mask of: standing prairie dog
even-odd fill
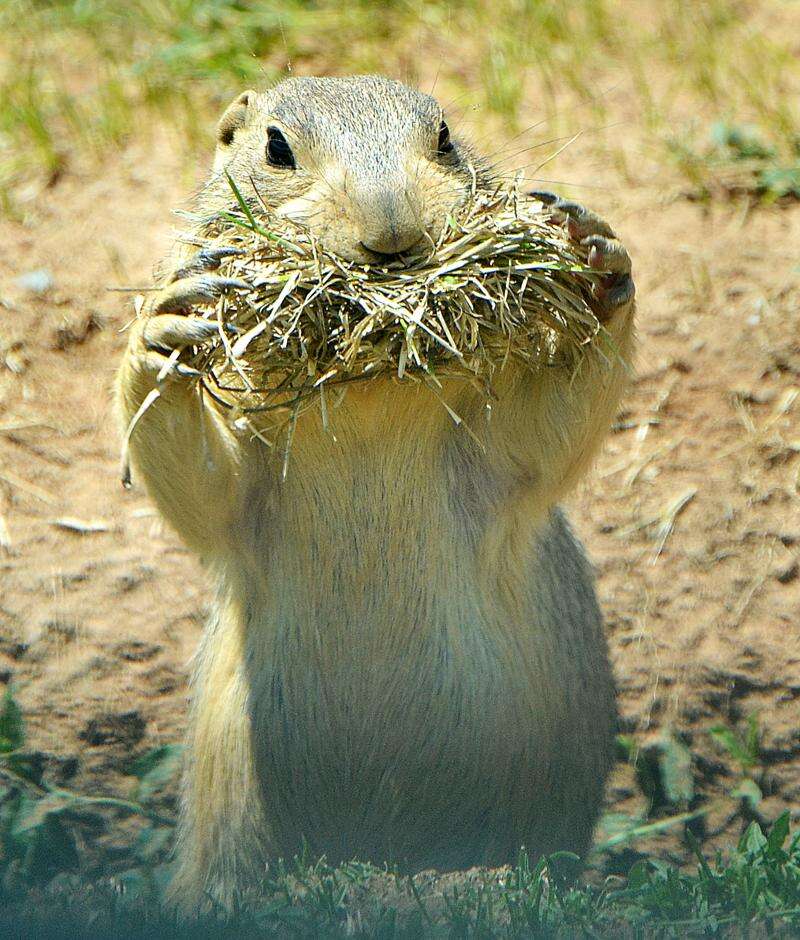
[[[557,504],[590,464],[617,407],[632,346],[633,290],[628,255],[605,223],[580,205],[535,193],[589,250],[589,264],[606,273],[592,302],[618,353],[562,350],[556,365],[530,372],[511,361],[497,374],[490,421],[478,394],[463,384],[444,385],[444,399],[475,428],[484,448],[457,426],[425,388],[386,376],[350,388],[325,429],[313,409],[298,417],[286,480],[280,456],[224,420],[183,363],[164,368],[171,351],[202,343],[217,326],[192,315],[193,307],[241,285],[213,273],[223,252],[204,251],[176,262],[173,275],[132,329],[116,387],[123,425],[127,427],[162,372],[161,395],[139,420],[129,442],[133,466],[166,519],[204,560],[217,600],[195,664],[193,709],[182,800],[174,894],[188,910],[210,896],[226,906],[258,884],[270,859],[295,854],[303,845],[334,863],[352,858],[445,869],[512,862],[523,844],[534,854],[588,849],[611,760],[615,710],[612,679],[590,569]],[[260,192],[252,211],[276,213],[306,225],[327,249],[356,262],[384,260],[436,240],[449,213],[469,199],[472,185],[492,186],[490,169],[450,133],[436,100],[396,82],[370,76],[341,79],[290,78],[262,94],[246,91],[229,106],[219,124],[214,173],[198,197],[198,210],[208,216],[231,201],[225,170],[243,193]]]

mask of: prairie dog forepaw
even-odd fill
[[[566,224],[570,238],[588,249],[588,263],[590,267],[607,274],[592,288],[593,302],[592,307],[599,320],[604,323],[631,311],[635,295],[635,285],[632,277],[630,256],[606,221],[579,203],[562,199],[555,194],[545,191],[534,191],[529,194],[547,206],[552,219],[556,222]]]
[[[208,320],[191,315],[194,308],[212,303],[225,293],[235,290],[249,290],[249,284],[240,280],[207,273],[217,268],[226,257],[239,253],[239,249],[225,248],[212,248],[199,251],[185,262],[171,277],[167,285],[158,292],[150,303],[150,313],[134,327],[131,343],[137,346],[137,364],[140,369],[153,374],[158,384],[168,378],[200,376],[200,372],[178,360],[182,350],[188,347],[201,345],[219,334],[220,328],[216,320]],[[236,333],[235,328],[225,327]]]
[[[598,316],[602,321],[630,309],[635,296],[635,286],[631,273],[631,260],[626,248],[615,238],[610,238],[600,235],[591,235],[582,239],[581,243],[589,248],[588,263],[591,268],[608,273],[601,281],[593,286],[592,293],[598,304]]]

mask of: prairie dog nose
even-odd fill
[[[368,240],[362,240],[361,245],[369,251],[377,255],[394,256],[410,249],[419,244],[423,237],[422,229],[417,228],[412,230],[399,231],[392,229],[368,236]]]
[[[406,251],[418,244],[424,236],[424,229],[419,219],[419,214],[404,191],[382,190],[363,195],[358,201],[360,240],[362,246],[377,254],[392,255]]]

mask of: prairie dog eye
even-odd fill
[[[294,169],[296,165],[293,153],[282,132],[277,127],[271,126],[267,128],[267,135],[268,141],[266,150],[267,160],[271,165],[276,166]]]
[[[444,120],[440,124],[437,148],[437,152],[441,155],[445,155],[450,153],[454,150],[454,146],[450,138],[450,132],[448,126]]]

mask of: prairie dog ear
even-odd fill
[[[246,122],[249,108],[255,97],[256,93],[252,90],[247,90],[238,96],[226,109],[218,123],[217,130],[217,144],[223,146],[229,146],[232,142],[236,131],[243,127]]]

